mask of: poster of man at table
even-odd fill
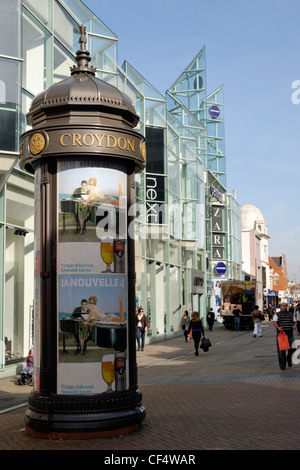
[[[125,230],[126,226],[126,210],[126,174],[120,171],[107,168],[83,167],[68,169],[70,162],[62,162],[58,165],[61,170],[58,175],[58,198],[59,202],[58,213],[58,236],[59,242],[80,242],[97,241],[100,235],[99,228],[105,228],[106,233],[113,236],[118,235]],[[98,230],[94,229],[98,225]]]

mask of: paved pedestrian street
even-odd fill
[[[275,340],[276,336],[272,322],[264,321],[263,326],[263,337],[254,338],[252,331],[235,332],[224,328],[222,324],[216,324],[212,333],[206,330],[206,336],[210,338],[213,346],[207,353],[200,351],[198,358],[194,353],[192,340],[185,344],[183,335],[172,339],[147,345],[144,351],[137,352],[139,387],[143,394],[143,404],[148,411],[140,431],[117,438],[74,440],[51,440],[29,437],[24,430],[25,405],[30,387],[16,385],[15,378],[0,379],[0,410],[0,450],[103,450],[108,457],[120,451],[183,451],[187,452],[207,450],[298,450],[300,446],[300,415],[299,411],[300,365],[296,364],[284,371],[279,370]],[[296,350],[295,359],[299,363]]]

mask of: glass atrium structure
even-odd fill
[[[115,86],[132,98],[140,120],[136,130],[146,136],[147,150],[147,163],[145,171],[136,177],[136,305],[144,307],[150,322],[148,341],[160,340],[179,332],[183,310],[199,310],[204,319],[211,304],[211,282],[215,276],[214,267],[218,261],[213,254],[212,206],[222,206],[223,212],[222,260],[229,266],[225,277],[241,278],[240,223],[240,208],[234,197],[226,194],[226,180],[223,87],[207,95],[205,48],[200,51],[164,95],[159,92],[126,61],[121,67],[117,63],[118,37],[79,0],[11,0],[0,4],[0,21],[3,34],[0,49],[1,70],[0,75],[0,251],[1,255],[0,276],[0,339],[3,343],[3,353],[0,359],[0,367],[4,371],[26,356],[32,344],[34,256],[34,179],[19,168],[19,136],[27,130],[26,116],[33,98],[44,89],[69,76],[78,47],[79,27],[82,23],[87,29],[87,45],[97,77]],[[222,196],[221,203],[211,193],[212,184]]]

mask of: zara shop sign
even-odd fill
[[[220,260],[224,258],[224,251],[223,216],[223,207],[217,206],[212,206],[212,258]]]

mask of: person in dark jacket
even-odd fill
[[[205,336],[203,327],[202,322],[199,317],[199,313],[197,312],[193,312],[188,332],[192,331],[193,340],[194,340],[195,351],[195,355],[198,356],[199,354],[199,346],[201,337],[201,333],[202,334],[204,338]]]
[[[280,350],[278,344],[278,338],[276,338],[278,358],[280,369],[283,370],[286,368],[286,362],[290,368],[292,365],[292,356],[295,349],[291,348],[294,341],[293,331],[297,326],[296,316],[295,318],[294,312],[289,312],[287,309],[287,302],[281,303],[280,311],[273,316],[273,324],[277,331],[277,337],[280,331],[284,331],[288,337],[290,348],[289,350]]]
[[[214,330],[213,329],[213,327],[215,319],[215,314],[213,310],[213,308],[211,308],[207,314],[207,318],[206,318],[209,328],[210,331]]]
[[[147,331],[147,319],[143,312],[143,308],[140,307],[137,312],[135,321],[136,327],[136,334],[138,347],[138,351],[143,351],[144,349],[145,332]]]

